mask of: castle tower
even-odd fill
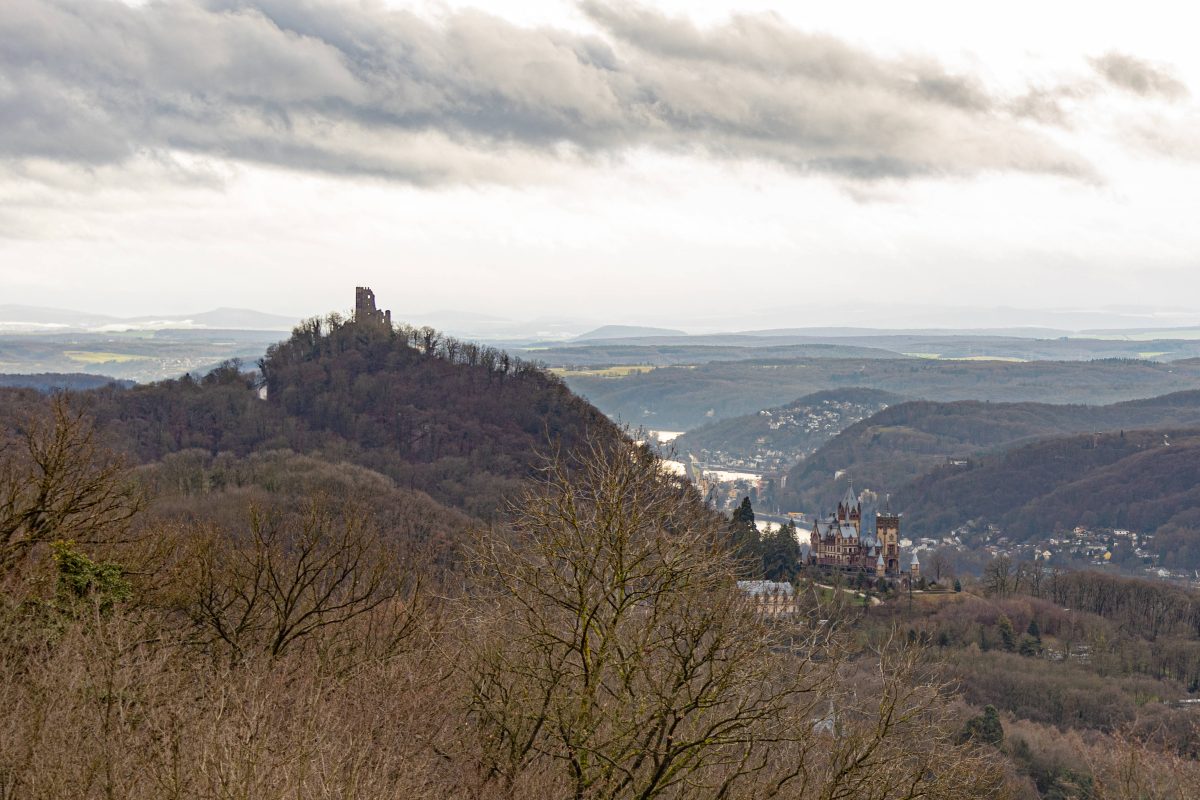
[[[895,575],[900,572],[900,551],[899,547],[900,531],[900,515],[891,512],[889,495],[886,502],[884,510],[876,513],[876,537],[880,550],[880,554],[885,563],[885,567],[888,574]]]
[[[837,510],[837,519],[839,523],[847,523],[852,525],[861,533],[861,503],[856,497],[851,484],[847,489],[842,501],[839,502]]]
[[[375,294],[369,287],[359,286],[356,290],[355,313],[354,318],[355,322],[364,323],[373,323],[386,326],[390,328],[392,323],[390,310],[377,310],[376,305]]]
[[[918,581],[920,577],[920,564],[918,556],[916,552],[913,552],[910,563],[910,581]]]

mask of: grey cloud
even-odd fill
[[[376,176],[425,184],[460,181],[520,181],[544,172],[548,161],[607,157],[641,147],[774,162],[797,170],[863,179],[1003,170],[1089,176],[1090,165],[1018,119],[1008,98],[993,97],[978,81],[922,59],[883,59],[827,36],[807,34],[770,15],[740,16],[710,29],[635,7],[585,3],[582,7],[601,33],[591,36],[549,29],[526,29],[480,12],[455,13],[433,20],[376,5],[314,0],[174,0],[135,8],[110,0],[6,0],[0,19],[0,158],[13,162],[37,158],[97,166],[173,151],[323,172]]]
[[[1090,63],[1097,73],[1112,85],[1124,90],[1143,96],[1157,95],[1173,100],[1188,96],[1188,91],[1186,86],[1164,70],[1146,61],[1119,52],[1110,52],[1102,56],[1090,59]]]

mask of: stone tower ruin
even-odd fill
[[[354,320],[360,323],[372,323],[386,326],[390,328],[392,324],[391,310],[377,310],[374,292],[369,287],[359,286],[356,290],[356,296]]]

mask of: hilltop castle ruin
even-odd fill
[[[377,310],[374,292],[369,287],[359,286],[356,290],[356,298],[354,320],[361,323],[373,323],[386,326],[390,328],[392,324],[391,310]]]

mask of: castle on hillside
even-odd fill
[[[871,574],[879,578],[916,580],[920,574],[920,565],[916,552],[912,554],[907,573],[901,569],[900,536],[900,515],[893,513],[888,506],[876,515],[875,534],[864,533],[862,529],[862,505],[849,487],[834,513],[815,521],[810,536],[809,565],[851,572],[861,572]]]
[[[377,310],[374,292],[368,287],[358,286],[356,290],[356,298],[354,320],[358,322],[372,322],[376,324],[385,325],[390,328],[392,324],[391,310]]]

